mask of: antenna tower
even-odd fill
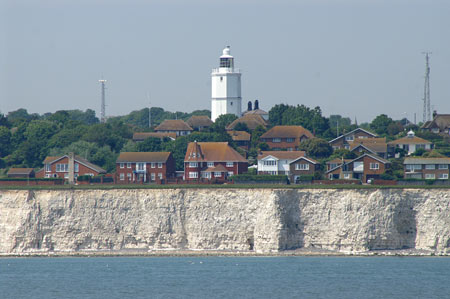
[[[147,93],[147,99],[149,102],[149,128],[151,128],[151,122],[152,124],[151,119],[151,108],[150,95],[151,94]]]
[[[107,81],[103,79],[99,80],[99,81],[101,84],[101,123],[105,123],[106,121],[106,114],[105,110],[106,105],[105,100],[105,84]]]
[[[430,90],[430,69],[429,58],[430,54],[433,54],[430,52],[423,52],[424,55],[425,53],[426,65],[425,76],[424,91],[424,95],[423,102],[424,100],[423,107],[423,122],[430,121],[431,119],[431,111]]]

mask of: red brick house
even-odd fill
[[[388,145],[385,138],[358,138],[353,141],[348,143],[350,146],[350,151],[354,152],[357,154],[366,153],[370,153],[379,156],[383,158],[388,158]]]
[[[389,161],[375,155],[369,154],[366,153],[357,158],[343,163],[327,171],[326,173],[329,179],[348,179],[361,180],[364,184],[370,179],[379,179],[380,177],[390,165]]]
[[[62,178],[69,179],[69,166],[70,162],[69,155],[65,155],[61,156],[50,156],[45,159],[43,163],[45,167],[36,173],[36,178]],[[106,170],[96,165],[91,163],[85,159],[75,155],[73,158],[74,174],[74,180],[79,176],[85,175],[96,176],[102,174],[106,174]]]
[[[356,128],[358,129],[353,130],[350,132],[344,134],[328,142],[333,149],[340,149],[344,148],[346,149],[350,149],[350,143],[354,142],[360,139],[372,138],[376,138],[378,136],[377,135],[361,128]]]
[[[299,180],[301,176],[309,176],[314,175],[316,171],[320,171],[320,163],[317,161],[311,158],[303,156],[298,158],[294,160],[289,163],[289,177],[290,181],[294,183],[298,181]]]
[[[244,131],[227,131],[227,132],[231,137],[237,146],[248,152],[248,151],[250,147],[251,136],[248,132]]]
[[[175,178],[175,160],[170,152],[121,152],[116,162],[116,171],[115,178],[117,184],[126,183],[137,183],[160,182],[169,178]]]
[[[260,141],[267,143],[271,150],[283,150],[294,151],[299,150],[299,146],[302,141],[307,139],[314,138],[313,134],[308,130],[300,126],[275,126],[269,130],[260,137]]]
[[[185,180],[190,181],[195,181],[201,178],[210,180],[214,179],[220,181],[225,181],[230,176],[247,172],[248,168],[248,161],[244,158],[226,142],[191,142],[188,145],[184,161],[185,171]]]
[[[164,120],[160,125],[155,128],[155,131],[161,133],[176,133],[176,136],[183,136],[188,135],[194,130],[187,123],[182,120]]]

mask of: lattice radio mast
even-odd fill
[[[429,55],[433,53],[430,52],[423,52],[424,55],[425,53],[426,62],[425,81],[424,85],[423,112],[423,120],[424,124],[427,121],[431,121],[431,111],[430,90],[430,72]]]
[[[105,84],[107,81],[103,79],[99,80],[99,81],[101,84],[101,123],[105,123],[106,121],[106,114],[105,110],[106,105],[105,100]]]

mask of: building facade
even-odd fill
[[[190,134],[193,130],[187,123],[182,120],[164,120],[160,125],[155,128],[155,131],[159,133],[175,133],[177,137],[178,136],[185,136]]]
[[[220,58],[219,68],[212,69],[211,78],[212,85],[211,88],[211,120],[214,121],[221,115],[226,114],[233,114],[239,117],[241,116],[241,104],[242,100],[241,95],[241,74],[239,69],[234,68],[234,57],[230,55],[230,47],[228,46],[223,50],[223,54]]]
[[[304,140],[314,138],[313,134],[308,130],[300,126],[275,126],[260,136],[260,141],[267,143],[270,149],[274,151],[282,150],[293,151],[298,151],[300,143]]]
[[[116,170],[115,179],[117,184],[161,182],[169,178],[175,178],[175,160],[170,152],[121,152],[116,162]]]
[[[290,163],[300,158],[305,156],[305,151],[264,151],[259,154],[257,158],[258,162],[257,174],[282,175],[290,175]]]
[[[356,128],[358,129],[352,130],[352,131],[339,136],[333,140],[329,141],[330,147],[331,145],[334,150],[339,149],[349,149],[350,151],[351,143],[361,139],[371,138],[375,138],[378,136],[377,135],[361,128]]]
[[[450,158],[436,158],[408,157],[404,159],[404,178],[409,179],[427,179],[448,180],[449,178]]]
[[[106,174],[106,170],[98,166],[93,164],[86,160],[80,157],[75,155],[72,160],[71,155],[65,155],[61,156],[52,156],[46,157],[43,163],[45,167],[36,173],[36,178],[63,178],[70,181],[71,168],[73,164],[73,181],[79,176],[85,175],[96,176],[102,174]]]

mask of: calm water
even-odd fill
[[[7,298],[450,298],[450,258],[347,257],[199,257],[193,258],[165,257],[115,257],[111,258],[0,258],[0,298]]]

